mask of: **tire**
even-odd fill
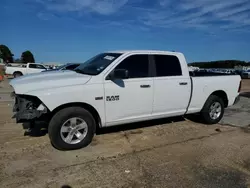
[[[209,124],[215,124],[219,123],[222,118],[224,114],[224,110],[225,106],[223,101],[220,97],[213,95],[211,95],[207,100],[201,112],[201,115],[203,119],[204,123]],[[219,108],[214,108],[218,110],[214,110],[216,112],[216,116],[212,111],[211,108],[215,107],[216,105],[216,103],[218,107],[220,104],[221,111],[220,109],[220,113],[217,113],[217,111],[219,111]]]
[[[96,129],[96,124],[94,119],[92,115],[88,111],[83,108],[79,107],[68,107],[57,112],[52,118],[49,124],[48,131],[49,137],[53,146],[56,148],[60,150],[73,150],[82,148],[88,146],[91,142],[95,133]],[[81,130],[82,135],[85,135],[82,140],[77,138],[77,127],[84,124],[85,128]],[[67,139],[70,134],[73,135],[72,139],[72,143],[70,143],[64,140],[69,140],[71,139]],[[70,132],[64,132],[65,128],[70,129],[72,131],[66,130]],[[76,122],[74,126],[72,124],[76,119]],[[83,120],[85,122],[80,122]],[[75,127],[75,129],[74,128],[70,127]],[[76,133],[75,135],[74,130]],[[75,139],[76,141],[73,140]]]
[[[20,72],[14,72],[13,77],[14,75],[14,79],[15,78],[22,76],[22,73]]]

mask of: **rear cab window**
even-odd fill
[[[171,55],[166,55],[156,54],[158,55],[153,55],[154,60],[155,64],[156,77],[169,77],[178,76],[182,76],[182,71],[180,62],[177,56]]]

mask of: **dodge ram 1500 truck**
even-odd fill
[[[105,127],[141,121],[191,114],[200,114],[205,123],[212,124],[218,123],[223,116],[225,108],[230,106],[237,102],[241,84],[241,78],[237,75],[223,75],[208,73],[189,73],[187,63],[182,53],[163,51],[114,51],[99,54],[84,63],[72,71],[58,71],[24,76],[13,80],[9,83],[14,87],[15,104],[13,110],[17,122],[33,122],[37,120],[43,120],[48,122],[48,131],[51,142],[56,148],[66,150],[81,148],[87,146],[91,142],[97,127]]]
[[[5,69],[5,73],[11,75],[12,75],[16,78],[17,77],[19,77],[23,75],[35,73],[39,73],[45,70],[47,70],[45,66],[41,64],[31,63],[26,63],[28,64],[24,64],[20,66],[15,67],[9,66],[8,65]]]

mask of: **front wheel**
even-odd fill
[[[79,149],[84,147],[90,144],[95,133],[96,126],[95,121],[93,117],[88,111],[83,108],[79,107],[70,107],[61,110],[54,115],[50,122],[48,130],[49,136],[52,143],[55,148],[62,150],[68,150]]]
[[[207,100],[201,112],[201,115],[203,119],[206,124],[215,124],[219,122],[222,118],[224,114],[224,104],[223,100],[219,97],[214,95],[211,95]]]

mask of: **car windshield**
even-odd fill
[[[95,56],[82,64],[75,69],[73,70],[79,73],[93,75],[97,75],[99,74],[106,68],[122,54],[116,53],[102,53]]]

